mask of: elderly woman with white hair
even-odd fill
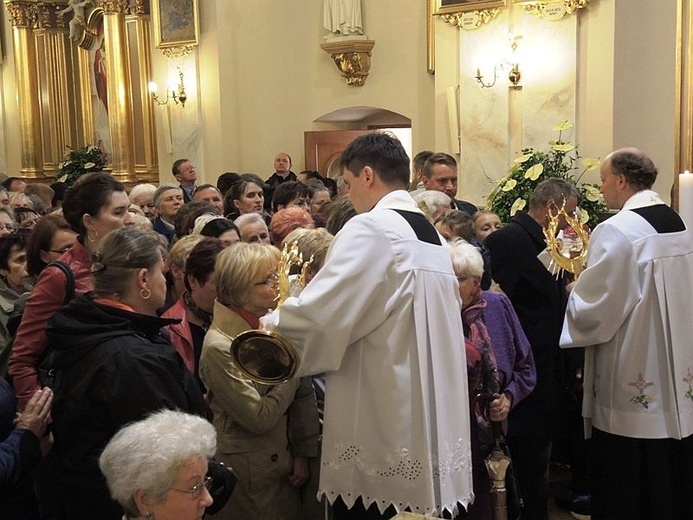
[[[459,283],[459,293],[462,300],[462,318],[464,329],[469,389],[472,432],[471,441],[475,501],[469,508],[467,518],[487,519],[492,517],[490,482],[484,463],[489,451],[493,435],[492,423],[502,423],[503,429],[512,428],[512,409],[535,388],[536,372],[530,346],[511,303],[505,295],[481,290],[480,284],[483,271],[483,259],[476,248],[462,239],[452,244],[451,253],[453,268]],[[487,406],[476,399],[482,394],[493,394]]]
[[[453,209],[453,201],[449,196],[442,192],[434,190],[425,190],[414,195],[414,199],[418,206],[430,222],[433,223],[441,216],[445,213]]]
[[[156,191],[157,187],[151,184],[145,183],[134,185],[128,196],[130,204],[137,206],[148,219],[152,221],[156,218],[156,213],[153,198]]]
[[[208,460],[214,455],[216,448],[216,433],[213,426],[203,418],[178,411],[164,410],[153,414],[147,418],[124,427],[109,441],[99,458],[99,467],[106,478],[111,497],[122,506],[125,513],[123,519],[190,520],[201,520],[207,507],[214,502],[208,490],[212,480],[207,476]],[[94,518],[100,514],[95,510]]]

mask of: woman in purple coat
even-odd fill
[[[453,267],[459,283],[460,296],[462,300],[462,317],[464,328],[469,389],[472,433],[471,441],[475,501],[469,508],[466,518],[492,519],[490,481],[484,463],[493,439],[492,422],[501,423],[504,432],[507,428],[507,420],[512,421],[512,408],[533,391],[536,375],[531,349],[511,304],[505,295],[481,290],[480,284],[483,271],[483,259],[477,249],[461,239],[452,245],[451,252]],[[486,405],[474,399],[478,394],[492,392],[495,398]]]

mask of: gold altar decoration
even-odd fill
[[[571,273],[577,278],[584,269],[586,260],[590,233],[583,224],[579,216],[568,214],[565,210],[565,199],[560,208],[549,210],[547,224],[543,230],[546,243],[546,248],[551,259],[548,269],[553,275],[559,276],[563,270]],[[578,243],[570,245],[565,243],[565,234],[563,240],[557,237],[562,218],[577,235]]]
[[[20,158],[19,174],[26,178],[43,178],[57,176],[66,145],[80,147],[96,141],[93,101],[93,50],[105,31],[104,50],[109,58],[106,63],[114,68],[107,74],[109,101],[109,114],[107,131],[113,135],[109,156],[113,158],[116,177],[125,182],[139,180],[158,181],[158,158],[153,121],[153,112],[146,88],[146,82],[150,76],[149,2],[142,0],[95,1],[84,9],[82,20],[73,23],[75,42],[68,37],[73,10],[60,15],[69,5],[65,0],[46,2],[23,0],[3,0],[12,26],[12,48],[16,78]]]
[[[330,55],[344,78],[346,79],[347,85],[354,86],[363,86],[369,73],[371,65],[371,51],[376,42],[372,40],[342,40],[325,42],[320,45],[322,49]]]
[[[490,10],[503,7],[507,4],[506,0],[431,0],[433,12],[434,15],[447,15],[465,12]]]
[[[525,11],[538,17],[549,20],[558,20],[562,18],[567,14],[572,14],[588,6],[590,0],[564,0],[538,1],[516,0],[515,4],[520,4]]]
[[[231,343],[231,356],[234,363],[243,374],[253,381],[263,384],[278,384],[288,381],[295,375],[300,362],[296,349],[284,338],[275,332],[263,330],[251,330],[239,334]],[[305,262],[296,241],[290,244],[285,244],[277,270],[277,309],[281,306],[288,297],[305,287],[307,274],[314,257]],[[293,281],[291,273],[295,267],[299,268],[299,275]]]
[[[472,30],[490,22],[492,20],[499,14],[500,8],[458,13],[441,15],[442,20],[447,23],[465,30]]]
[[[442,21],[465,30],[472,30],[478,28],[496,18],[500,11],[506,4],[506,0],[464,0],[460,1],[450,0],[429,0],[431,5],[431,10],[433,15],[441,17]]]

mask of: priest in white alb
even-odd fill
[[[562,348],[586,347],[583,412],[587,435],[592,437],[592,519],[688,519],[693,517],[693,332],[691,305],[693,273],[693,235],[676,212],[667,206],[652,188],[658,171],[651,160],[638,149],[620,149],[609,155],[601,166],[601,190],[608,206],[621,211],[596,227],[590,241],[586,269],[571,288],[561,340]]]
[[[472,500],[471,464],[467,378],[458,286],[445,241],[419,210],[407,190],[409,182],[409,159],[397,138],[388,133],[369,133],[354,140],[342,154],[342,171],[350,189],[349,197],[358,214],[334,238],[324,266],[298,297],[288,298],[274,315],[275,330],[297,347],[301,356],[300,376],[326,372],[324,429],[319,490],[334,507],[335,520],[389,518],[402,511],[451,518]]]

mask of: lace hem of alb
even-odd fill
[[[408,509],[415,513],[433,515],[448,511],[454,514],[458,513],[458,502],[466,506],[472,499],[471,489],[465,490],[466,496],[445,497],[449,503],[439,504],[425,504],[416,502],[429,502],[434,497],[427,497],[422,500],[416,500],[410,493],[411,488],[426,489],[430,486],[418,486],[416,481],[428,474],[435,480],[444,480],[459,472],[471,473],[471,451],[469,443],[460,438],[452,445],[447,447],[444,454],[435,460],[430,460],[429,456],[421,457],[411,456],[409,448],[401,446],[386,454],[374,455],[363,445],[354,445],[334,444],[328,455],[323,449],[322,467],[334,472],[355,470],[370,478],[374,488],[377,488],[377,480],[387,479],[387,487],[392,493],[385,492],[380,494],[396,495],[397,481],[401,482],[407,491],[407,501],[375,496],[374,489],[367,491],[340,491],[333,489],[321,489],[320,493],[326,495],[331,504],[339,496],[350,507],[360,496],[366,506],[376,503],[381,513],[391,505],[399,512]],[[426,464],[431,471],[424,471]]]

